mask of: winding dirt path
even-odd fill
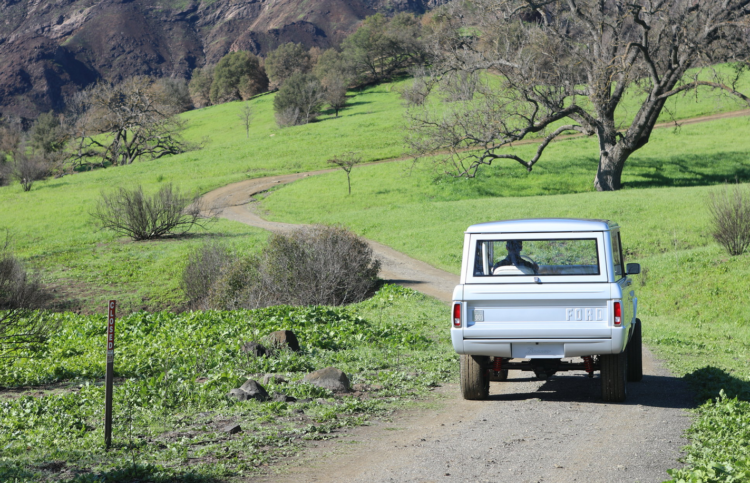
[[[685,410],[695,405],[683,381],[670,375],[650,351],[644,349],[644,380],[630,385],[627,403],[607,404],[601,402],[599,378],[589,379],[585,373],[562,373],[544,382],[529,377],[525,373],[511,372],[508,382],[492,383],[490,401],[463,401],[454,385],[439,388],[433,407],[420,411],[410,411],[390,421],[383,421],[342,433],[341,437],[305,450],[301,456],[262,480],[278,482],[412,482],[462,481],[481,482],[659,482],[668,478],[667,469],[679,466],[680,448],[688,442],[681,435],[691,425]],[[275,186],[335,170],[322,170],[238,182],[208,193],[204,198],[224,218],[275,232],[290,231],[299,225],[266,221],[252,209],[255,196]],[[377,242],[369,241],[383,265],[381,278],[415,289],[449,303],[459,276],[432,267]],[[660,124],[656,127],[664,128],[750,115],[750,109]]]
[[[299,225],[267,221],[259,216],[253,209],[254,196],[264,192],[275,186],[292,182],[306,177],[331,172],[335,170],[321,170],[312,172],[277,176],[243,181],[220,188],[205,195],[204,200],[217,211],[220,217],[235,221],[274,232],[286,232],[299,227]],[[458,283],[458,276],[436,268],[424,262],[413,259],[387,246],[374,241],[368,240],[381,264],[381,278],[392,283],[398,283],[450,303],[453,289]]]

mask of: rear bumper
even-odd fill
[[[457,353],[463,354],[528,359],[558,358],[620,353],[625,349],[628,333],[626,328],[612,328],[612,338],[569,338],[565,339],[560,338],[507,339],[500,338],[494,339],[464,339],[462,329],[451,329],[451,335],[453,346]]]

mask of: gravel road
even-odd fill
[[[276,483],[323,482],[553,482],[661,482],[668,478],[667,469],[679,466],[680,448],[688,442],[680,436],[691,423],[685,410],[694,404],[682,380],[671,376],[648,350],[644,350],[644,377],[642,382],[629,384],[627,402],[623,404],[606,404],[601,401],[598,375],[590,380],[584,372],[559,373],[547,381],[536,380],[527,373],[511,371],[508,382],[492,382],[489,401],[465,401],[460,398],[458,388],[452,385],[441,388],[437,404],[429,410],[405,413],[392,421],[380,421],[371,426],[343,432],[337,439],[310,448],[263,480]],[[204,197],[219,212],[219,216],[271,231],[282,232],[294,229],[297,225],[269,222],[253,212],[255,196],[275,186],[330,170],[242,181],[211,192]],[[448,302],[459,277],[411,258],[379,243],[370,242],[377,256],[383,263],[382,278],[410,287]],[[648,320],[644,320],[644,331],[648,331]]]

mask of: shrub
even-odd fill
[[[310,53],[300,44],[290,43],[281,44],[277,49],[268,53],[265,62],[265,68],[271,82],[277,85],[280,85],[295,73],[308,73],[311,69],[311,60]]]
[[[27,192],[31,190],[34,182],[45,178],[49,171],[48,167],[41,157],[33,154],[26,154],[22,148],[13,154],[14,161],[12,167],[12,176],[21,184],[23,191]]]
[[[204,227],[210,217],[204,215],[204,205],[200,197],[184,195],[170,184],[164,186],[152,196],[145,195],[140,185],[133,189],[120,188],[111,193],[102,192],[99,202],[90,215],[105,229],[109,229],[135,240],[147,240],[171,235],[176,236],[183,235],[196,226]]]
[[[744,254],[750,244],[750,191],[738,184],[731,188],[725,187],[709,194],[709,209],[712,221],[712,237],[733,256]]]
[[[212,82],[213,82],[214,68],[210,66],[205,66],[207,67],[194,69],[188,87],[189,93],[193,104],[199,108],[205,107],[211,105],[210,94]]]
[[[188,83],[185,79],[164,77],[157,80],[152,87],[160,104],[172,108],[175,112],[180,113],[193,109],[194,105],[191,96]]]
[[[291,106],[275,113],[275,118],[276,122],[279,127],[285,127],[294,126],[300,124],[300,111],[298,107]]]
[[[213,79],[210,90],[210,100],[212,104],[216,104],[241,99],[245,100],[268,89],[268,77],[258,58],[250,52],[244,51],[238,51],[225,55],[214,68]]]
[[[236,264],[234,258],[226,248],[215,242],[208,242],[190,253],[182,275],[181,286],[189,301],[190,307],[198,309],[206,309],[209,295],[212,287],[220,277],[225,267]]]
[[[49,295],[41,286],[39,281],[29,276],[20,261],[8,250],[7,236],[5,247],[0,246],[0,357],[7,357],[19,350],[39,350],[46,341],[54,327],[36,309],[40,308],[49,300]]]
[[[305,124],[315,119],[324,104],[325,96],[325,90],[318,79],[311,74],[296,73],[287,79],[279,90],[274,99],[274,109],[277,114],[277,123],[280,115],[286,116],[286,113],[292,112],[291,109],[298,109],[299,114],[296,124]]]
[[[259,256],[247,257],[227,267],[223,274],[211,290],[210,305],[215,308],[235,309],[240,308],[255,308],[276,305],[341,305],[363,301],[374,287],[380,267],[380,262],[373,258],[372,250],[366,241],[343,228],[316,225],[303,228],[290,234],[275,234]]]

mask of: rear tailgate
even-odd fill
[[[587,284],[520,284],[464,285],[464,299],[467,303],[463,339],[582,339],[593,338],[600,339],[613,337],[610,324],[611,300],[610,285],[606,283]]]

